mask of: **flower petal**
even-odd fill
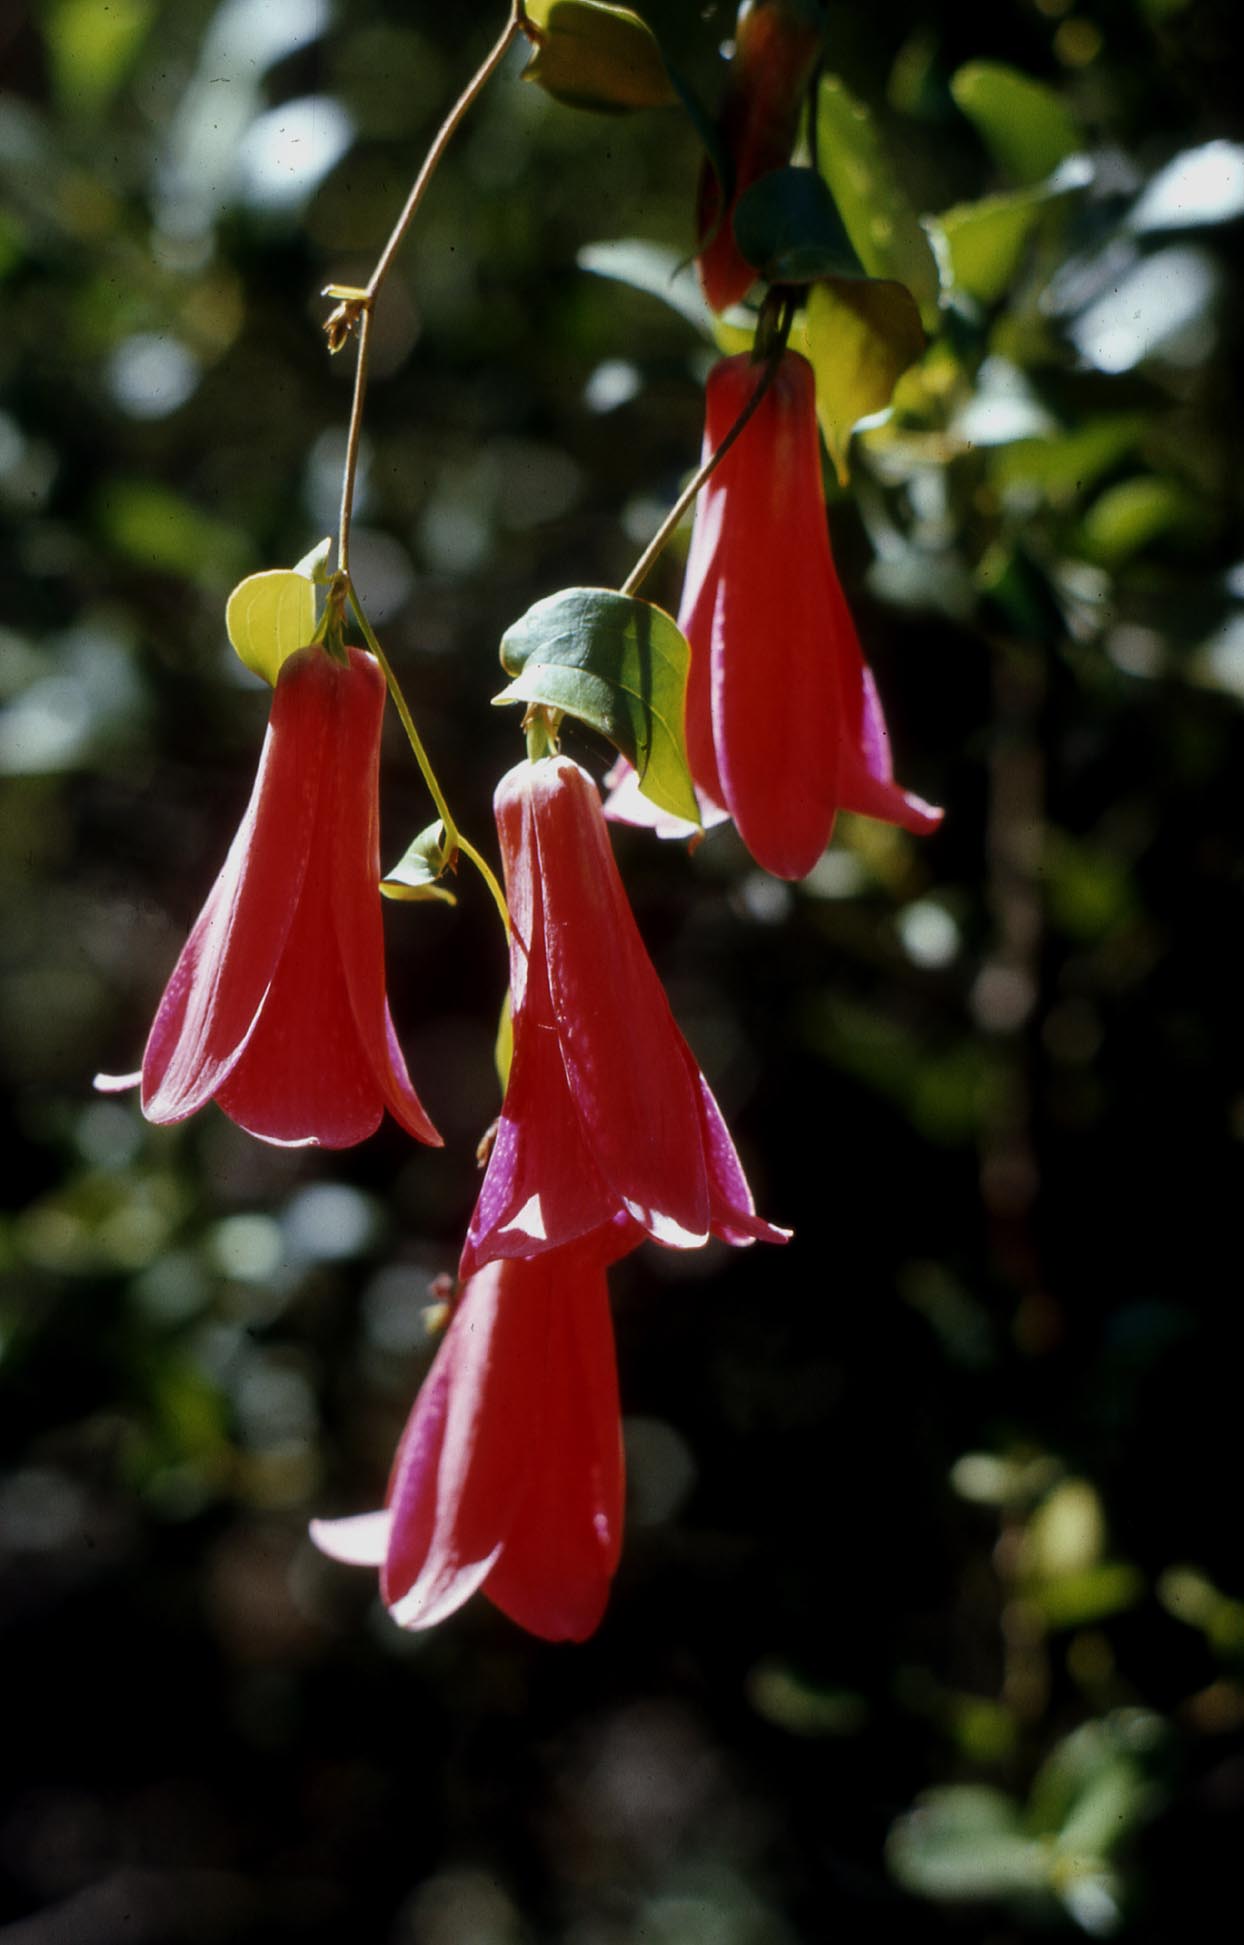
[[[319,650],[299,651],[284,665],[274,693],[269,723],[253,793],[224,865],[171,975],[149,1036],[143,1060],[142,1107],[148,1119],[161,1124],[182,1120],[206,1104],[236,1065],[256,1021],[292,923],[310,853],[327,740],[330,664]]]
[[[708,1198],[694,1089],[688,1078],[683,1042],[638,931],[616,868],[596,784],[567,757],[518,766],[499,786],[498,803],[521,792],[530,800],[542,902],[543,940],[548,987],[568,1088],[595,1164],[618,1201],[653,1238],[671,1247],[699,1247],[708,1237]],[[532,972],[539,961],[539,941],[533,940]]]
[[[753,1196],[720,1110],[706,1080],[697,1069],[704,1148],[708,1170],[713,1233],[731,1245],[744,1246],[756,1241],[786,1243],[794,1232],[769,1223],[756,1216]]]
[[[392,1526],[392,1514],[387,1509],[370,1513],[333,1520],[312,1520],[309,1525],[309,1535],[316,1547],[326,1556],[344,1564],[378,1568],[383,1564],[389,1545]]]
[[[528,804],[524,800],[514,807],[513,849],[505,848],[507,887],[511,908],[511,988],[514,1049],[501,1117],[458,1268],[463,1280],[475,1274],[482,1264],[499,1257],[527,1257],[571,1242],[613,1221],[620,1204],[597,1168],[568,1086],[552,1005],[543,950],[543,895]]]
[[[944,812],[894,783],[889,738],[874,677],[857,651],[858,665],[847,679],[851,691],[849,714],[857,728],[844,734],[842,749],[841,794],[842,808],[898,825],[918,835],[928,835],[942,824]]]
[[[756,412],[704,490],[720,503],[720,533],[703,600],[713,597],[707,644],[701,618],[692,641],[693,658],[708,649],[711,669],[710,710],[721,793],[752,856],[776,875],[796,879],[808,873],[827,844],[838,799],[841,696],[832,594],[834,582],[825,518],[813,375],[806,359],[785,356]],[[746,356],[721,362],[709,376],[705,440],[717,446],[753,394],[760,373]]]
[[[415,1138],[436,1147],[444,1144],[413,1089],[393,1026],[386,997],[382,902],[379,895],[380,865],[378,800],[380,736],[386,693],[385,680],[373,656],[352,647],[349,677],[334,721],[335,803],[333,899],[336,938],[359,1038],[383,1100],[396,1120]]]
[[[480,1587],[520,1624],[549,1639],[582,1639],[599,1621],[620,1549],[623,1481],[613,1344],[601,1252],[590,1242],[532,1260],[491,1263],[465,1286],[448,1333],[415,1406],[396,1457],[389,1494],[393,1530],[382,1576],[382,1593],[398,1624],[421,1629],[444,1619]]]
[[[525,1341],[521,1334],[507,1347],[519,1362],[502,1368],[497,1365],[497,1334],[506,1307],[502,1299],[503,1265],[491,1265],[464,1288],[448,1332],[415,1403],[395,1459],[387,1500],[392,1516],[392,1535],[381,1578],[382,1596],[400,1626],[418,1628],[434,1625],[461,1606],[484,1581],[499,1555],[516,1510],[522,1477],[521,1406],[524,1389],[522,1365]]]
[[[589,1251],[578,1250],[542,1259],[538,1273],[523,1276],[532,1287],[525,1330],[545,1336],[540,1388],[531,1394],[527,1407],[540,1428],[530,1439],[524,1492],[504,1547],[482,1587],[486,1597],[527,1630],[549,1640],[585,1640],[601,1622],[621,1548],[624,1492],[624,1475],[614,1341],[604,1269]]]

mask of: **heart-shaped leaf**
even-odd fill
[[[816,284],[809,293],[806,324],[808,353],[816,375],[817,412],[826,444],[843,486],[849,478],[847,455],[851,430],[859,420],[888,408],[899,377],[922,355],[924,335],[915,301],[905,285],[887,280],[831,278]]]
[[[436,882],[452,863],[445,850],[445,827],[438,819],[418,834],[397,864],[380,882],[380,891],[385,897],[400,902],[437,901],[456,905],[456,895]]]
[[[543,0],[527,10],[542,34],[523,76],[566,105],[610,112],[674,104],[679,99],[667,73],[657,40],[646,23],[632,10],[594,0]]]
[[[734,238],[744,258],[770,283],[802,283],[833,274],[859,274],[862,267],[823,177],[809,168],[787,167],[770,172],[751,185],[739,199],[733,214]]]
[[[243,664],[274,686],[282,664],[288,656],[311,642],[315,627],[315,595],[312,580],[298,570],[268,570],[246,578],[230,594],[226,608],[226,627],[231,644]]]
[[[699,827],[699,814],[686,759],[684,721],[690,646],[672,618],[654,604],[610,590],[572,587],[540,601],[505,633],[500,660],[513,681],[493,702],[534,702],[573,716],[600,732],[634,765],[644,794],[661,807]]]
[[[897,176],[871,113],[851,95],[839,77],[830,75],[822,81],[818,102],[817,121],[819,167],[827,182],[855,251],[869,276],[900,281],[911,291],[927,329],[935,323],[939,297],[939,278],[932,246]]]
[[[1079,126],[1059,96],[1049,87],[1000,62],[974,61],[959,69],[949,83],[956,103],[972,123],[999,166],[1021,186],[1033,185],[1050,175],[1065,158],[1084,146]]]

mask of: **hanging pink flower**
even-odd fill
[[[386,1107],[413,1137],[439,1146],[440,1138],[413,1091],[394,1032],[386,996],[379,879],[378,762],[386,683],[373,657],[352,647],[347,668],[316,646],[289,655],[277,677],[268,730],[251,800],[218,878],[168,982],[147,1042],[141,1074],[143,1112],[154,1123],[180,1122],[212,1099],[248,1132],[278,1145],[350,1146],[374,1132]]]
[[[496,1257],[534,1257],[627,1218],[653,1240],[678,1249],[701,1246],[712,1232],[732,1244],[787,1240],[787,1232],[761,1221],[718,1107],[673,1017],[639,934],[617,872],[596,784],[567,757],[520,763],[500,781],[495,804],[512,923],[511,978],[514,1054],[502,1112],[459,1270],[465,1278]]]
[[[398,1445],[383,1512],[311,1525],[312,1538],[325,1554],[350,1564],[380,1567],[382,1596],[395,1621],[407,1628],[428,1628],[449,1616],[478,1589],[522,1627],[548,1640],[583,1640],[595,1630],[603,1613],[622,1542],[624,1475],[614,1346],[605,1275],[606,1260],[633,1245],[638,1233],[615,1230],[530,1259],[492,1262],[464,1285],[450,1325]]]
[[[805,877],[824,851],[839,809],[862,813],[925,835],[940,826],[943,812],[895,784],[885,717],[833,564],[825,512],[812,366],[801,355],[786,351],[757,410],[699,494],[678,621],[692,649],[686,712],[687,757],[708,825],[725,809],[757,862],[779,877]],[[746,406],[760,378],[760,367],[744,354],[718,362],[708,377],[704,454],[714,451]],[[607,808],[620,821],[657,824],[623,773]]]
[[[697,262],[702,289],[710,307],[718,313],[743,299],[757,275],[738,250],[731,224],[737,199],[758,179],[788,163],[794,141],[801,104],[820,50],[822,29],[812,0],[746,0],[739,12],[731,71],[718,128],[724,157],[732,176],[729,199],[723,210],[721,185],[714,165],[706,159],[700,177],[697,217],[701,247]]]

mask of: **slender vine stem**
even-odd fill
[[[366,286],[360,289],[330,285],[326,294],[339,297],[342,301],[327,326],[330,348],[340,348],[357,324],[358,342],[354,387],[343,475],[338,540],[338,569],[349,574],[349,545],[368,364],[370,327],[375,301],[423,199],[430,182],[459,124],[520,34],[535,39],[539,33],[527,16],[525,0],[513,0],[504,30],[451,109],[434,138],[405,203]]]
[[[759,406],[774,377],[785,341],[784,337],[769,351],[754,391],[737,418],[719,444],[695,473],[622,585],[620,591],[624,595],[633,595],[642,583],[704,485],[734,444]]]
[[[350,538],[369,363],[370,338],[375,301],[418,210],[432,178],[459,124],[520,34],[538,43],[542,32],[528,17],[525,0],[512,0],[504,30],[451,109],[432,142],[405,203],[365,287],[330,285],[325,293],[340,301],[325,325],[330,351],[339,350],[357,330],[357,355],[343,473],[337,548],[337,579],[351,607],[370,652],[375,656],[444,829],[444,850],[450,869],[455,868],[459,852],[470,860],[486,884],[509,937],[510,921],[504,892],[486,860],[462,834],[451,813],[393,669],[362,608],[350,576]]]
[[[461,851],[474,865],[486,884],[499,914],[508,939],[511,931],[510,917],[504,893],[495,875],[485,860],[472,844],[459,831],[458,844]]]
[[[362,309],[359,322],[357,358],[342,484],[337,551],[339,571],[349,576],[349,542],[361,436],[364,400],[367,381],[369,342],[372,319],[370,304]]]
[[[355,590],[349,587],[349,602],[368,648],[377,660],[418,765],[445,831],[445,853],[452,869],[458,852],[467,857],[481,875],[499,912],[508,937],[510,928],[509,914],[504,894],[492,870],[477,849],[462,834],[453,817],[431,764],[396,675],[362,608]]]

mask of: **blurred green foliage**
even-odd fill
[[[834,545],[890,717],[900,776],[949,811],[934,842],[848,820],[803,888],[764,879],[725,832],[694,853],[618,833],[627,882],[677,1013],[739,1134],[762,1208],[799,1232],[784,1255],[637,1256],[615,1274],[631,1493],[630,1534],[610,1615],[582,1651],[545,1649],[478,1602],[431,1638],[401,1636],[377,1613],[373,1587],[313,1555],[307,1517],[372,1505],[442,1315],[439,1296],[476,1189],[473,1146],[497,1109],[492,1045],[505,968],[483,891],[387,912],[394,1008],[416,1081],[450,1144],[429,1157],[390,1129],[346,1156],[262,1149],[216,1114],[157,1131],[90,1077],[134,1065],[160,990],[246,801],[267,700],[227,647],[223,604],[239,576],[296,561],[334,524],[351,371],[322,350],[323,284],[365,278],[438,120],[501,20],[411,0],[43,0],[0,18],[0,510],[7,596],[0,620],[0,986],[6,1189],[0,1232],[0,1620],[8,1662],[42,1705],[10,1723],[0,1830],[0,1914],[85,1940],[698,1941],[763,1945],[884,1929],[898,1939],[1214,1935],[1244,1796],[1244,1600],[1234,1503],[1240,1354],[1234,1222],[1244,1121],[1238,913],[1244,752],[1238,242],[1244,183],[1228,7],[1213,0],[1011,0],[990,12],[835,4],[814,147],[864,266],[912,285],[931,337],[883,422],[853,436],[850,497],[830,488]],[[519,82],[517,53],[460,133],[378,310],[353,567],[465,830],[487,849],[491,783],[520,752],[515,713],[490,710],[504,629],[559,586],[618,586],[697,456],[708,345],[688,258],[699,142],[678,107],[595,117]],[[714,101],[731,7],[641,6],[681,84]],[[428,800],[395,735],[383,784],[386,861],[429,822]],[[599,773],[607,759],[585,732],[568,746]],[[644,591],[675,604],[676,559]]]

